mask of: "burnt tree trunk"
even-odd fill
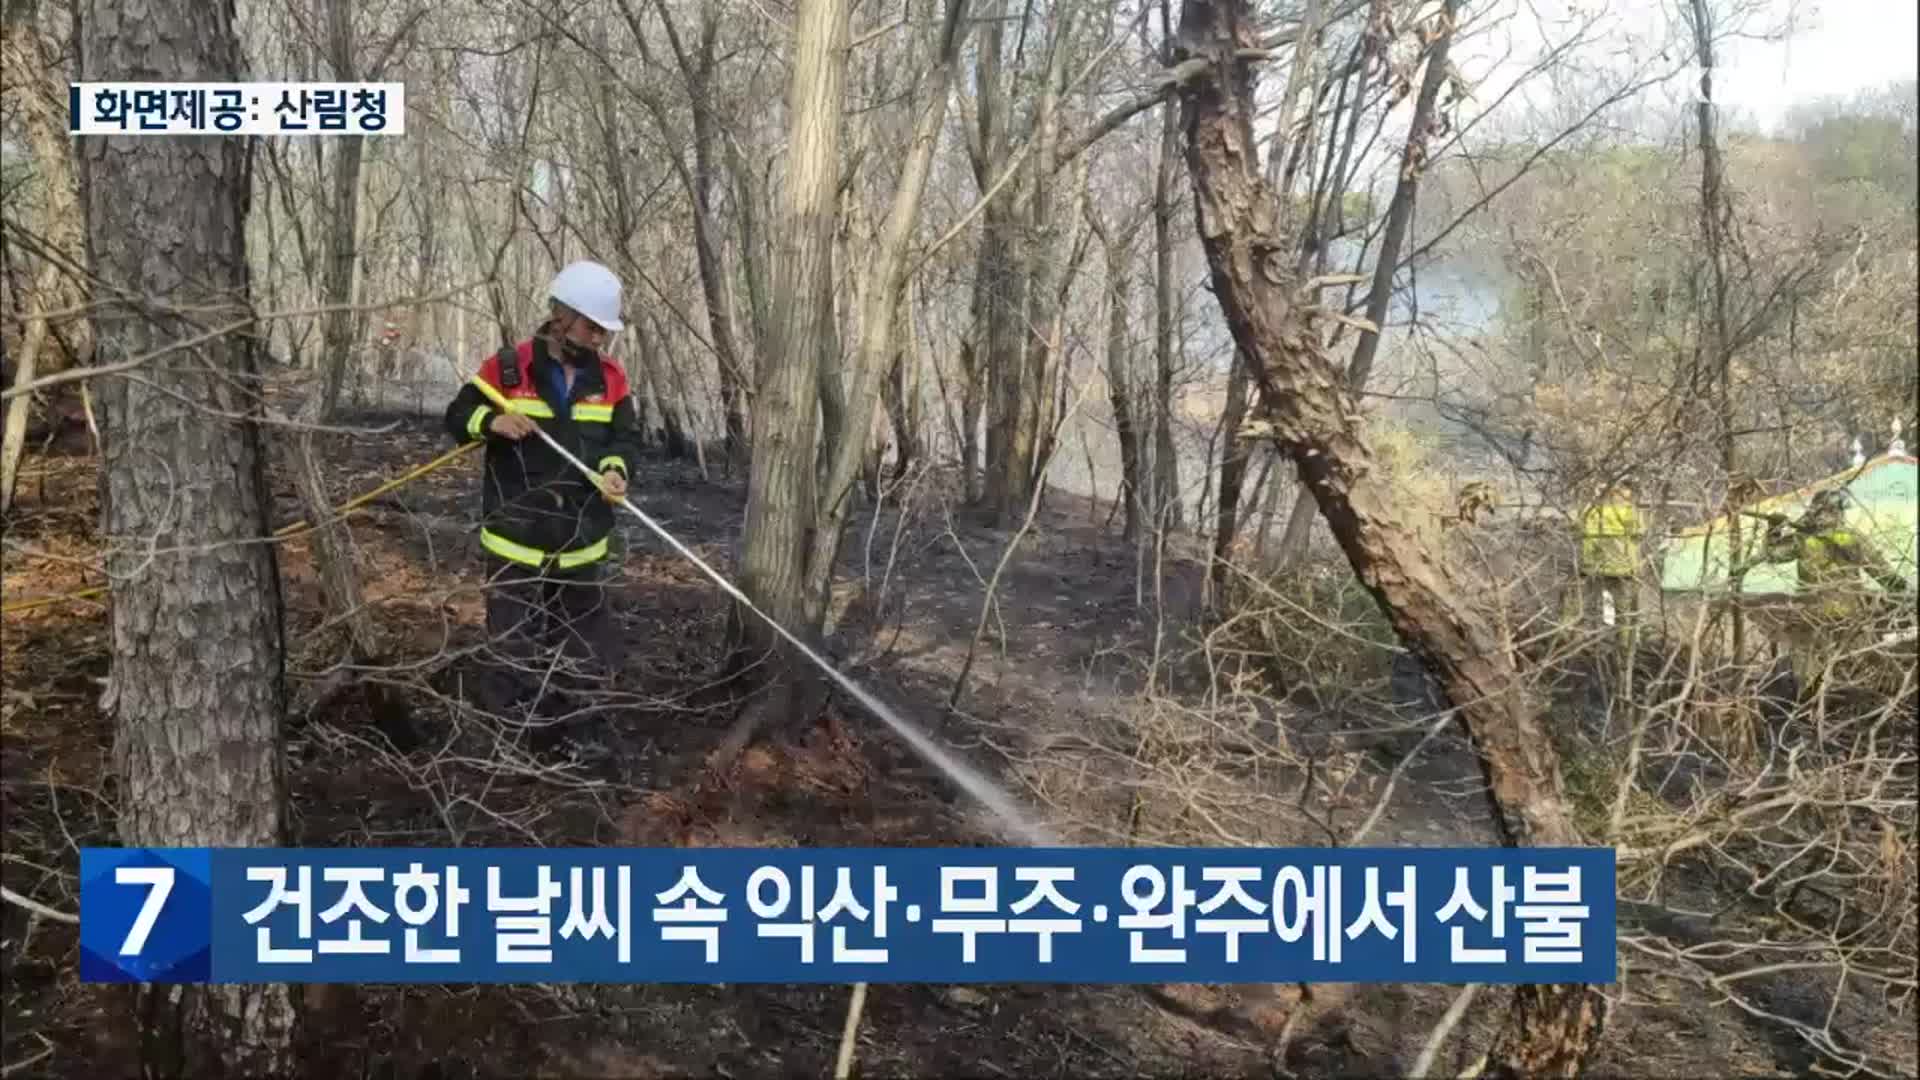
[[[1300,273],[1286,256],[1298,247],[1261,172],[1252,130],[1253,67],[1237,55],[1261,44],[1243,0],[1186,0],[1177,58],[1205,57],[1213,75],[1185,85],[1181,92],[1197,227],[1221,310],[1247,365],[1260,419],[1272,425],[1278,447],[1292,459],[1349,562],[1403,641],[1437,670],[1479,755],[1502,838],[1512,845],[1579,845],[1582,840],[1568,812],[1556,754],[1545,732],[1539,699],[1524,678],[1510,640],[1466,603],[1462,583],[1402,516],[1365,439],[1360,412],[1343,372],[1326,356]],[[1603,1020],[1601,995],[1585,985],[1521,987],[1488,1056],[1487,1076],[1576,1076],[1595,1045]]]
[[[278,846],[284,842],[284,644],[275,549],[269,542],[262,439],[256,422],[217,415],[258,415],[246,387],[259,377],[251,338],[242,333],[170,353],[107,383],[106,507],[103,524],[112,579],[112,670],[103,705],[115,719],[121,841],[130,846]],[[102,297],[131,296],[135,303],[111,300],[97,327],[102,361],[127,361],[251,313],[245,231],[250,191],[249,141],[243,139],[104,136],[78,143],[87,160],[86,211],[91,254]],[[198,1076],[287,1073],[296,1012],[286,984],[144,987],[140,1008],[152,1070]],[[92,81],[153,69],[190,82],[234,82],[243,76],[233,0],[154,0],[141,6],[91,2],[83,13],[81,80]]]
[[[1223,605],[1229,577],[1228,570],[1239,522],[1239,510],[1247,464],[1247,442],[1239,436],[1248,406],[1248,382],[1245,362],[1237,353],[1232,362],[1221,424],[1222,454],[1219,480],[1213,562],[1210,569],[1210,595],[1216,605]]]

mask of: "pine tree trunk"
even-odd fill
[[[105,705],[115,718],[121,838],[129,846],[274,846],[284,842],[284,650],[275,548],[266,542],[268,495],[259,427],[215,414],[246,414],[257,408],[244,388],[259,374],[250,336],[233,335],[153,360],[132,379],[111,379],[101,394],[107,413],[105,534],[110,538],[112,669]],[[100,319],[100,350],[104,362],[126,361],[251,311],[244,228],[249,205],[249,143],[243,139],[110,137],[86,138],[88,231],[103,293],[119,289],[192,312],[192,321],[130,306]],[[142,1003],[152,1066],[192,1075],[262,1075],[287,1071],[295,1013],[286,984],[150,989]],[[94,3],[83,14],[83,81],[119,77],[128,71],[161,70],[186,81],[235,82],[243,71],[232,0],[151,0],[141,5]]]
[[[1463,599],[1467,589],[1403,517],[1363,435],[1360,411],[1343,373],[1325,354],[1312,312],[1299,306],[1300,275],[1271,254],[1295,249],[1281,219],[1282,207],[1262,178],[1250,122],[1254,101],[1253,68],[1236,54],[1260,42],[1243,0],[1186,0],[1178,58],[1205,56],[1215,72],[1181,90],[1198,231],[1221,310],[1248,367],[1261,418],[1272,424],[1279,447],[1292,459],[1355,572],[1407,646],[1436,669],[1478,752],[1502,838],[1511,845],[1576,846],[1583,841],[1569,814],[1556,754],[1545,732],[1539,699],[1520,671],[1512,642]],[[1521,988],[1488,1057],[1488,1076],[1577,1076],[1596,1041],[1604,1018],[1596,989],[1576,984]]]

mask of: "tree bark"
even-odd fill
[[[9,401],[6,409],[3,434],[0,438],[0,515],[11,509],[18,470],[23,456],[33,397],[30,391]],[[44,267],[43,272],[37,276],[29,305],[32,312],[24,332],[12,373],[13,385],[26,386],[35,380],[37,359],[46,336],[45,302],[41,299],[43,285],[51,289],[50,275]]]
[[[896,478],[904,476],[921,453],[918,409],[909,409],[910,382],[917,372],[917,351],[910,342],[906,347],[896,347],[883,389],[885,409],[889,419],[895,451],[895,463],[893,474]],[[906,331],[911,337],[912,331],[910,324]]]
[[[805,640],[814,604],[806,571],[817,513],[818,383],[822,349],[834,338],[832,258],[838,194],[842,88],[845,80],[847,0],[801,0],[795,15],[789,102],[789,157],[778,226],[779,247],[771,324],[757,366],[759,383],[754,405],[755,449],[751,456],[740,575],[741,590],[764,612]],[[775,675],[792,686],[794,693],[765,695],[764,701],[794,702],[811,695],[813,680],[775,634],[750,612],[734,612],[735,637],[750,653],[777,657]],[[731,757],[759,724],[758,710],[751,706],[720,749],[721,757]],[[735,658],[754,659],[742,651]]]
[[[343,520],[317,527],[308,534],[308,542],[325,599],[328,615],[342,621],[352,660],[360,665],[378,659],[380,652],[371,619],[366,612],[349,530]],[[333,516],[333,503],[325,487],[323,461],[314,431],[309,428],[294,432],[288,457],[306,522],[324,523]],[[317,423],[322,406],[317,394],[301,409],[300,420],[308,424]]]
[[[111,680],[103,704],[116,721],[115,764],[120,777],[121,839],[129,846],[276,846],[284,843],[284,648],[275,548],[268,541],[268,495],[258,423],[221,418],[209,410],[257,416],[244,386],[259,375],[252,337],[237,334],[163,357],[107,384],[106,533],[113,584]],[[107,294],[123,289],[131,299],[98,325],[104,361],[129,360],[251,311],[245,230],[250,194],[249,142],[241,139],[103,136],[79,142],[87,161],[87,227],[95,270]],[[296,1011],[286,984],[147,988],[142,1004],[151,1065],[158,1071],[202,1075],[262,1075],[288,1072]],[[134,6],[95,0],[83,12],[81,81],[117,78],[130,71],[161,70],[188,82],[234,82],[244,77],[233,0],[155,0]]]
[[[1135,385],[1128,334],[1129,305],[1132,292],[1131,262],[1132,250],[1130,225],[1117,235],[1102,223],[1090,197],[1083,202],[1084,213],[1103,250],[1107,274],[1105,376],[1121,458],[1122,476],[1116,499],[1123,509],[1123,539],[1132,544],[1140,535],[1141,503],[1144,496],[1142,465],[1144,457],[1141,429],[1136,417]]]
[[[682,421],[677,396],[670,396],[663,392],[659,372],[661,343],[639,319],[630,324],[633,331],[637,358],[646,386],[661,416],[663,452],[670,458],[683,459],[694,456],[692,441]]]
[[[1051,358],[1057,300],[1054,292],[1062,261],[1061,236],[1055,212],[1055,163],[1059,148],[1059,101],[1065,74],[1066,43],[1072,27],[1072,5],[1061,5],[1049,22],[1047,58],[1031,136],[1037,149],[1026,160],[1030,173],[1017,217],[1026,256],[1013,270],[1025,280],[1023,307],[1015,309],[1012,329],[1017,345],[1017,375],[1006,383],[1018,397],[1009,417],[1010,433],[1006,448],[1004,501],[997,507],[1001,521],[1011,521],[1023,515],[1040,478],[1037,467],[1045,455],[1044,434],[1050,400],[1048,370]]]
[[[753,335],[756,342],[765,334],[768,316],[766,294],[767,290],[763,240],[759,224],[762,194],[760,187],[734,138],[728,137],[726,142],[735,203],[739,221],[739,247],[743,278],[747,289]]]
[[[957,350],[962,382],[961,391],[960,451],[963,486],[968,505],[979,503],[985,499],[984,463],[981,454],[981,423],[987,379],[984,367],[986,361],[985,340],[991,312],[989,289],[992,256],[984,241],[977,256],[972,288],[971,327]]]
[[[1026,243],[1020,228],[1021,187],[1031,173],[1023,169],[984,210],[979,268],[982,323],[976,326],[976,362],[984,373],[985,440],[983,468],[983,502],[991,520],[1002,526],[1024,513],[1027,472],[1016,451],[1023,413],[1025,315],[1027,307]],[[975,161],[976,181],[984,197],[1010,164],[1010,98],[1001,69],[1008,0],[998,0],[982,15],[985,24],[977,67],[980,157]]]
[[[1213,562],[1210,569],[1211,586],[1210,595],[1216,605],[1224,604],[1230,560],[1239,522],[1239,507],[1246,470],[1247,446],[1239,434],[1247,409],[1248,388],[1245,362],[1236,351],[1229,375],[1226,398],[1220,427],[1222,443]]]
[[[360,182],[365,137],[345,134],[332,141],[335,152],[332,165],[327,255],[323,276],[324,302],[331,307],[323,321],[323,350],[322,417],[330,419],[338,414],[340,398],[356,341],[356,317],[352,310],[357,250]],[[355,81],[355,44],[352,17],[353,5],[347,0],[328,0],[328,57],[336,81]]]
[[[1236,54],[1259,41],[1243,0],[1186,0],[1179,52],[1211,60],[1214,74],[1182,88],[1187,164],[1193,182],[1196,223],[1221,311],[1246,362],[1261,418],[1272,425],[1278,447],[1292,459],[1353,568],[1402,640],[1437,671],[1478,753],[1502,839],[1512,845],[1579,845],[1582,839],[1568,812],[1556,754],[1542,724],[1539,699],[1524,678],[1511,641],[1463,600],[1463,588],[1448,565],[1403,518],[1364,437],[1360,411],[1342,372],[1326,357],[1298,268],[1273,256],[1297,249],[1273,193],[1262,177],[1251,127],[1254,96],[1253,68]],[[1595,1043],[1602,1023],[1602,997],[1590,987],[1558,984],[1519,991],[1490,1052],[1487,1076],[1576,1076]]]
[[[715,127],[710,96],[718,29],[717,12],[711,5],[702,7],[701,36],[696,57],[689,58],[682,51],[664,4],[661,10],[687,82],[693,131],[694,168],[690,179],[693,204],[693,232],[701,285],[719,372],[727,454],[730,461],[742,460],[747,450],[747,432],[741,392],[745,379],[728,313],[732,305],[730,288],[718,251],[719,232],[713,208],[713,190],[717,179],[714,158]]]
[[[1182,518],[1179,502],[1178,460],[1172,433],[1174,306],[1172,228],[1174,209],[1172,190],[1178,159],[1178,114],[1171,100],[1163,109],[1163,127],[1154,201],[1156,268],[1156,333],[1155,342],[1156,378],[1153,397],[1154,459],[1151,494],[1148,509],[1156,534],[1181,527]]]
[[[1253,552],[1255,564],[1264,572],[1267,568],[1265,553],[1270,536],[1273,522],[1278,509],[1281,491],[1284,485],[1284,478],[1278,474],[1271,455],[1266,466],[1266,472],[1277,474],[1270,476],[1262,509],[1258,533]]]

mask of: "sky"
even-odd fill
[[[1798,32],[1783,42],[1738,41],[1730,44],[1727,68],[1716,80],[1723,88],[1715,94],[1728,104],[1750,110],[1762,129],[1773,127],[1791,105],[1830,96],[1846,96],[1902,79],[1913,79],[1920,70],[1920,4],[1913,0],[1819,0],[1800,5]],[[1776,18],[1786,9],[1786,4],[1774,3]]]
[[[1844,97],[1920,74],[1920,0],[1710,0],[1713,9],[1740,14],[1722,23],[1739,31],[1716,43],[1714,95],[1728,121],[1752,129],[1774,131],[1793,106],[1835,96]],[[1559,79],[1531,79],[1518,97],[1550,115],[1559,85],[1603,86],[1619,80],[1621,73],[1666,56],[1665,68],[1676,69],[1692,55],[1691,32],[1678,14],[1688,0],[1495,0],[1465,7],[1482,32],[1469,34],[1456,50],[1455,62],[1475,84],[1475,98],[1490,103],[1552,48],[1583,30],[1589,39],[1555,65]],[[1690,72],[1648,96],[1663,115],[1693,98],[1698,75]]]

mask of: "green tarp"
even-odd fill
[[[1885,456],[1802,489],[1760,501],[1745,508],[1750,512],[1779,514],[1797,520],[1817,492],[1842,486],[1849,492],[1847,520],[1850,527],[1868,539],[1892,568],[1914,586],[1920,575],[1920,542],[1920,463],[1912,456]],[[1728,520],[1724,518],[1677,533],[1661,550],[1661,587],[1668,592],[1720,594],[1727,593]],[[1749,571],[1742,583],[1742,596],[1791,596],[1798,588],[1797,572],[1792,562],[1760,565]],[[1768,524],[1748,516],[1740,520],[1741,558],[1752,558],[1763,541]],[[1880,586],[1862,573],[1862,584],[1877,590]]]

